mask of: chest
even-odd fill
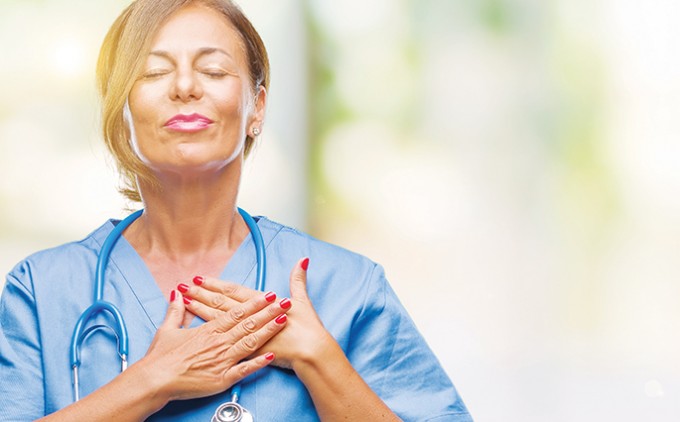
[[[169,296],[171,290],[176,289],[178,284],[182,283],[191,285],[194,276],[212,277],[219,278],[233,253],[217,252],[216,253],[199,256],[186,256],[179,259],[173,259],[163,256],[154,255],[150,254],[141,256],[155,282],[165,297]]]

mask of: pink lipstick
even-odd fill
[[[191,133],[203,130],[210,126],[213,122],[211,119],[197,113],[194,113],[189,115],[181,114],[174,116],[165,123],[164,127],[173,131]]]

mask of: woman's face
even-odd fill
[[[215,11],[199,5],[184,7],[171,15],[155,36],[141,77],[135,82],[128,99],[127,119],[130,123],[133,146],[140,159],[158,176],[168,173],[173,174],[191,174],[222,169],[241,155],[246,134],[261,125],[264,111],[265,92],[261,87],[257,100],[250,85],[246,55],[240,35],[224,17]]]

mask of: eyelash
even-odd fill
[[[146,73],[142,75],[142,79],[154,79],[165,75],[170,72],[167,71],[156,71],[152,72]]]
[[[227,73],[223,71],[213,70],[205,70],[207,71],[203,71],[202,73],[212,78],[216,78],[215,79],[226,77]]]
[[[227,72],[214,70],[206,70],[200,72],[211,78],[218,79],[227,76]],[[142,75],[142,79],[155,79],[170,73],[170,71],[156,71],[150,72]]]

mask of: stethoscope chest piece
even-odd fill
[[[253,422],[254,420],[251,413],[237,403],[233,402],[227,402],[218,407],[214,415],[211,420],[211,422]]]

